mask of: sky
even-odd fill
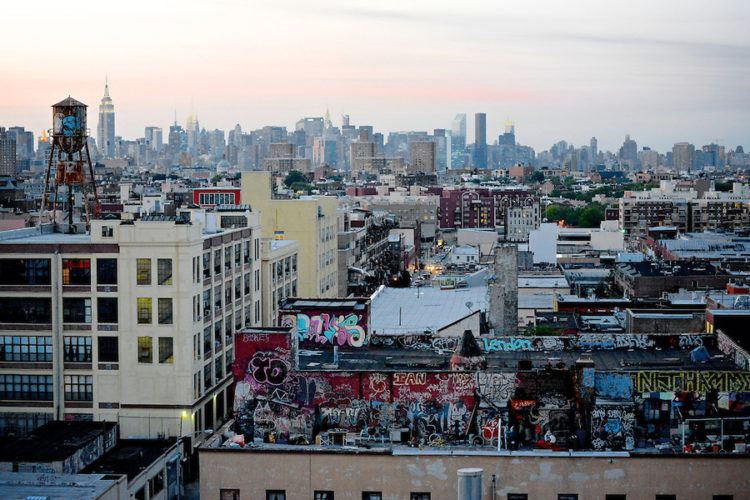
[[[238,122],[245,131],[276,124],[293,129],[297,118],[322,115],[329,108],[334,125],[340,125],[342,113],[349,114],[353,125],[370,124],[380,131],[449,129],[455,113],[468,113],[469,142],[473,142],[473,112],[487,112],[488,142],[494,142],[508,119],[515,122],[517,141],[543,151],[561,139],[580,146],[596,135],[600,149],[617,150],[628,133],[642,146],[665,151],[678,141],[750,146],[750,3],[746,0],[665,0],[593,1],[529,0],[522,2],[417,0],[201,0],[57,1],[5,2],[2,11],[4,48],[0,57],[0,126],[22,125],[37,132],[51,127],[50,105],[70,95],[89,105],[89,128],[95,132],[97,107],[107,75],[116,112],[116,134],[131,139],[143,136],[144,125],[168,127],[175,115],[183,126],[189,112],[196,112],[202,128],[230,130]]]

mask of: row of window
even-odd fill
[[[15,336],[0,336],[0,361],[52,362],[52,336]],[[65,336],[63,340],[64,362],[92,362],[92,348],[93,338],[89,336]],[[119,362],[118,337],[98,337],[98,362]]]
[[[136,281],[137,285],[152,285],[152,259],[148,258],[138,258],[136,261]],[[157,284],[167,286],[172,284],[172,259],[164,258],[159,258],[157,261]]]
[[[240,489],[220,489],[220,500],[241,500]],[[334,500],[335,496],[333,491],[325,490],[315,490],[313,496],[313,500]],[[286,490],[266,490],[266,500],[286,500]],[[361,493],[361,500],[382,500],[383,496],[382,492],[369,491],[365,491]],[[428,492],[411,492],[409,500],[431,500],[431,493]],[[507,500],[528,500],[528,494],[518,493],[507,493]],[[557,494],[557,500],[578,500],[578,494]],[[605,500],[626,500],[626,495],[622,494],[605,494]],[[655,500],[676,500],[676,495],[670,494],[655,494]],[[712,500],[733,500],[733,495],[713,495]]]
[[[137,324],[153,324],[153,299],[149,297],[137,297]],[[157,298],[157,322],[161,325],[169,325],[173,324],[173,298]]]
[[[137,340],[138,354],[138,363],[153,363],[154,347],[153,337],[149,336],[139,336]],[[173,337],[158,337],[158,357],[157,361],[161,364],[173,364]]]
[[[209,288],[202,293],[202,302],[203,318],[207,318],[211,315],[212,307],[217,311],[221,310],[223,306],[228,306],[235,300],[239,300],[250,293],[250,273],[246,273],[244,277],[236,276],[232,286],[232,281],[225,281],[222,294],[222,284],[217,285],[213,290]],[[197,322],[201,316],[199,308],[199,302],[197,298],[194,301],[194,318]],[[260,282],[260,274],[257,269],[255,272],[255,290],[259,292]]]
[[[211,277],[211,271],[213,268],[213,274],[217,275],[222,273],[222,267],[224,272],[230,272],[233,266],[237,268],[244,264],[246,265],[252,263],[251,241],[245,241],[245,242],[227,246],[223,249],[215,249],[213,252],[213,267],[212,265],[212,251],[204,252],[202,259],[202,270],[203,278],[207,279]],[[254,239],[254,257],[257,261],[260,257],[260,250],[259,239]],[[194,268],[194,276],[197,269],[198,268]]]

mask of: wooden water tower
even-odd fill
[[[55,168],[55,180],[52,207],[52,221],[56,220],[59,187],[63,185],[67,186],[69,225],[73,227],[73,197],[74,189],[80,189],[83,194],[83,204],[87,223],[90,219],[88,200],[89,187],[94,197],[94,216],[99,215],[100,207],[94,177],[93,168],[88,149],[86,120],[87,116],[86,105],[69,97],[52,106],[53,110],[53,127],[51,132],[52,142],[48,164],[45,177],[45,184],[41,209],[42,213],[49,211],[50,178],[54,162]],[[88,166],[88,179],[86,170],[84,163]]]

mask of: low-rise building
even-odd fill
[[[262,325],[273,326],[278,325],[278,309],[279,303],[288,298],[298,296],[298,245],[296,241],[292,240],[263,239],[261,243],[262,272],[261,276],[262,290],[262,306],[263,310],[262,319]]]

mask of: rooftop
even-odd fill
[[[70,457],[80,448],[95,440],[100,436],[116,426],[115,422],[52,421],[32,431],[24,436],[7,438],[0,441],[0,461],[17,461],[48,463],[64,460]]]
[[[92,474],[118,474],[127,475],[129,482],[133,479],[176,444],[176,440],[119,440],[118,444],[113,449],[85,468],[82,472]]]
[[[486,310],[488,306],[487,286],[470,286],[465,288],[442,290],[436,287],[386,288],[376,295],[372,302],[371,331],[390,334],[411,332],[438,331],[463,318],[477,311]]]
[[[33,498],[46,499],[63,499],[92,500],[104,497],[110,489],[117,489],[117,484],[122,478],[99,474],[58,474],[36,473],[0,472],[0,497],[6,500],[28,500]],[[116,494],[111,498],[118,498]]]

